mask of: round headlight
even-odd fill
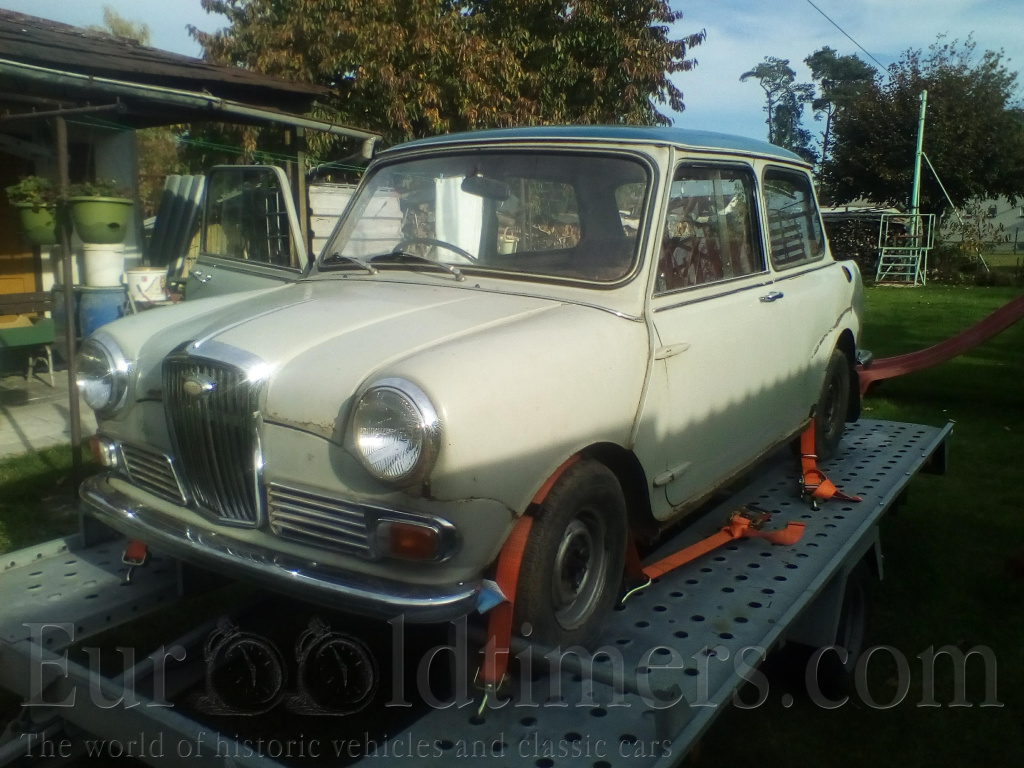
[[[127,396],[129,377],[129,364],[118,346],[111,338],[104,336],[92,336],[83,343],[76,358],[79,390],[86,405],[98,412],[112,412],[123,406]]]
[[[422,481],[429,473],[436,458],[440,443],[440,423],[435,410],[426,395],[415,385],[401,379],[384,379],[367,390],[356,405],[352,419],[351,436],[356,455],[367,470],[380,481],[397,486],[408,486]]]

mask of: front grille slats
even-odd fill
[[[283,538],[365,557],[373,557],[374,551],[371,544],[366,510],[358,505],[315,493],[273,484],[268,488],[268,515],[272,531]]]
[[[121,454],[130,480],[136,485],[144,490],[178,504],[185,503],[171,460],[165,455],[134,446],[121,444]]]
[[[335,540],[349,545],[366,547],[365,543],[360,541],[359,531],[354,531],[348,528],[337,526],[328,521],[320,519],[314,519],[302,514],[292,514],[284,513],[278,510],[274,518],[274,525],[276,529],[289,528],[297,532],[321,532],[325,538]]]
[[[304,508],[299,505],[291,505],[276,501],[274,507],[276,519],[283,519],[291,515],[294,520],[307,519],[313,524],[321,524],[337,530],[341,533],[352,533],[358,535],[365,531],[365,523],[358,521],[352,521],[310,508]]]
[[[241,525],[258,525],[262,515],[258,484],[258,465],[256,423],[258,388],[248,382],[245,372],[231,365],[194,357],[169,357],[164,364],[165,406],[177,457],[188,489],[198,506],[215,514],[223,521]],[[187,381],[194,391],[198,382],[204,388],[200,394],[190,394],[184,389]]]

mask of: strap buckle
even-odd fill
[[[755,530],[759,530],[763,529],[765,525],[771,521],[772,513],[762,508],[755,504],[748,504],[733,512],[729,519],[740,517],[748,521],[749,528]]]
[[[507,673],[503,673],[500,679],[496,682],[480,682],[481,669],[479,666],[474,676],[473,684],[476,689],[483,692],[480,704],[477,709],[476,716],[481,718],[486,710],[488,701],[492,699],[497,699],[500,691],[509,679]]]

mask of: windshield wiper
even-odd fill
[[[438,268],[448,272],[454,276],[458,282],[467,280],[460,269],[450,264],[435,261],[424,256],[400,250],[397,250],[371,258],[369,266],[379,263],[404,264],[421,264]]]
[[[379,270],[370,264],[356,257],[345,255],[335,252],[323,260],[324,264],[337,261],[343,261],[357,266],[365,270],[370,274],[378,274]]]

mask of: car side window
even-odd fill
[[[806,175],[782,169],[768,168],[764,176],[764,194],[772,265],[777,269],[784,269],[815,261],[823,257],[825,250],[825,241],[811,182]]]
[[[765,271],[764,259],[757,227],[753,173],[749,167],[681,165],[673,178],[664,234],[659,257],[656,293],[663,293],[740,277]]]
[[[264,169],[216,169],[209,174],[206,192],[207,196],[201,249],[204,254],[220,258],[295,268],[301,267],[297,250],[291,236],[285,197],[288,193],[275,174]]]

